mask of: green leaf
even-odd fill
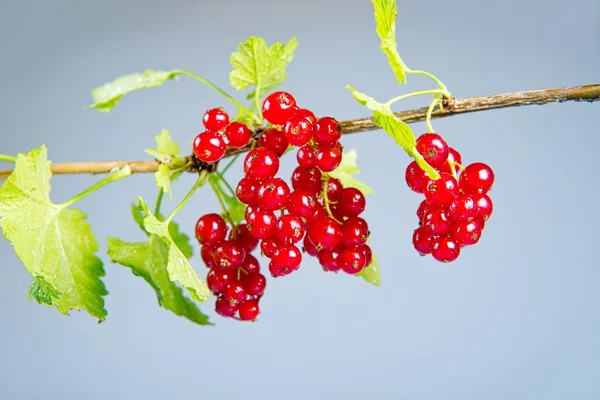
[[[163,189],[164,193],[168,194],[170,199],[172,200],[171,181],[175,180],[181,175],[181,171],[175,171],[171,168],[174,163],[177,167],[184,165],[186,161],[185,158],[179,155],[179,146],[172,138],[168,130],[164,129],[155,138],[157,144],[156,149],[149,148],[144,151],[151,155],[160,162],[162,163],[155,174],[155,180],[158,187]]]
[[[259,37],[251,37],[238,45],[238,51],[232,54],[230,60],[233,69],[230,73],[230,82],[233,87],[238,90],[243,90],[251,85],[255,85],[259,97],[264,93],[266,93],[285,81],[287,77],[286,68],[293,58],[297,43],[296,37],[291,38],[284,46],[281,42],[274,43],[269,47],[264,39]],[[250,98],[254,98],[254,93],[250,93]]]
[[[169,225],[169,232],[175,244],[186,258],[189,259],[194,255],[194,251],[190,243],[190,238],[184,233],[180,229],[178,223],[172,222]]]
[[[172,236],[167,222],[159,221],[148,209],[147,205],[143,199],[139,196],[138,201],[139,206],[146,215],[144,220],[144,224],[146,231],[152,234],[156,234],[164,240],[168,249],[168,256],[167,269],[170,280],[178,282],[189,291],[193,299],[199,301],[207,301],[210,294],[209,290],[206,284],[199,276],[193,268],[184,254],[176,244]]]
[[[354,175],[359,173],[360,169],[357,165],[357,155],[358,157],[357,150],[353,149],[344,153],[340,165],[333,171],[329,173],[329,176],[340,180],[344,187],[352,187],[360,190],[364,195],[368,195],[374,192],[372,188],[354,177]]]
[[[158,169],[155,175],[155,180],[158,187],[163,189],[164,193],[168,194],[170,199],[172,200],[171,183],[172,178],[170,166],[166,164],[160,164]]]
[[[113,81],[97,88],[93,89],[92,94],[95,103],[87,108],[94,108],[102,112],[108,113],[120,101],[121,97],[129,93],[140,89],[156,87],[161,85],[175,77],[178,71],[147,70],[143,73],[137,73],[121,76],[117,78]]]
[[[432,179],[439,179],[439,173],[425,161],[425,160],[418,152],[415,146],[416,140],[413,131],[406,123],[395,116],[388,105],[379,102],[364,93],[358,92],[349,85],[345,87],[350,90],[358,103],[365,106],[374,112],[374,123],[381,128],[396,141],[396,143],[404,149],[408,155],[415,159],[418,164],[428,175]]]
[[[408,68],[402,60],[397,50],[397,44],[395,34],[395,21],[397,13],[397,9],[396,0],[372,0],[375,9],[376,31],[381,40],[380,48],[387,56],[391,67],[396,77],[399,85],[406,81],[406,72]]]
[[[98,249],[98,244],[89,224],[85,221],[86,215],[78,209],[69,208],[65,205],[52,203],[50,199],[50,180],[52,176],[46,146],[31,151],[26,155],[19,153],[14,171],[0,188],[0,227],[3,232],[3,236],[11,242],[17,255],[34,278],[30,292],[33,297],[48,304],[49,298],[61,313],[67,314],[70,309],[85,309],[91,315],[104,320],[107,314],[103,297],[108,293],[100,278],[105,275],[102,262],[95,254]],[[56,292],[61,292],[60,297],[56,296]]]
[[[366,281],[376,286],[380,286],[381,282],[381,271],[379,267],[377,258],[373,253],[371,264],[367,267],[354,276],[360,277]]]
[[[196,304],[185,296],[181,288],[169,279],[167,268],[169,257],[169,249],[166,243],[156,235],[151,235],[147,242],[128,243],[116,238],[108,238],[108,255],[112,261],[130,268],[134,275],[142,277],[154,290],[157,296],[159,305],[179,316],[182,316],[201,325],[209,324],[208,317],[199,310]]]
[[[136,223],[140,228],[142,231],[148,235],[148,233],[145,228],[144,224],[144,220],[145,216],[141,208],[139,208],[137,204],[131,203],[131,210],[133,218]]]
[[[33,298],[40,304],[46,304],[52,307],[53,303],[53,300],[57,300],[61,298],[62,293],[55,288],[55,287],[45,280],[44,276],[34,276],[30,284],[27,296],[29,302]]]

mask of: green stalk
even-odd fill
[[[59,206],[63,207],[67,207],[82,199],[88,195],[108,184],[119,180],[131,175],[132,173],[131,167],[129,165],[125,165],[125,166],[114,172],[105,177],[98,182]]]

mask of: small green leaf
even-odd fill
[[[167,269],[170,280],[179,282],[184,287],[188,290],[193,298],[198,301],[207,301],[210,294],[209,290],[205,282],[198,275],[189,262],[186,256],[179,248],[171,235],[168,223],[160,221],[149,211],[147,205],[143,199],[139,196],[138,201],[139,206],[146,215],[144,221],[144,225],[147,232],[155,234],[164,239],[168,249],[168,256]]]
[[[344,187],[352,187],[360,190],[364,195],[368,195],[374,192],[372,188],[354,177],[354,175],[359,173],[360,169],[357,165],[357,153],[356,149],[353,149],[344,153],[340,165],[328,175],[339,180],[340,180]]]
[[[140,228],[142,231],[148,235],[148,233],[145,228],[144,224],[144,220],[145,216],[141,208],[139,208],[137,204],[131,203],[131,210],[133,218],[136,223]]]
[[[143,73],[136,73],[118,77],[113,81],[97,88],[93,89],[92,94],[95,103],[87,108],[94,108],[102,112],[108,113],[120,101],[121,97],[129,93],[140,89],[156,87],[161,85],[175,77],[178,71],[170,71],[148,70]]]
[[[50,180],[52,176],[46,146],[30,151],[28,155],[18,154],[14,171],[0,188],[0,227],[3,232],[3,236],[11,242],[17,255],[37,282],[33,282],[32,296],[38,298],[48,304],[48,294],[59,311],[66,314],[72,309],[84,309],[101,321],[107,316],[103,297],[108,293],[101,279],[104,274],[102,262],[95,254],[98,249],[98,244],[89,224],[85,221],[86,215],[78,209],[70,208],[63,204],[53,204],[50,199]],[[61,297],[54,296],[55,292],[61,292]],[[36,297],[36,286],[41,290]],[[42,287],[42,277],[47,285]]]
[[[52,307],[54,299],[58,300],[61,296],[63,294],[59,291],[51,284],[45,280],[44,276],[34,276],[30,284],[27,296],[29,302],[33,298],[40,304],[46,304]]]
[[[168,130],[164,128],[159,135],[157,135],[155,139],[157,144],[156,151],[160,153],[169,155],[176,156],[180,154],[179,146],[172,138]]]
[[[381,40],[380,48],[387,56],[391,67],[396,77],[399,85],[406,81],[406,72],[408,68],[401,59],[397,49],[397,44],[395,36],[395,21],[397,13],[397,7],[396,0],[372,0],[375,9],[376,31]]]
[[[377,258],[373,253],[371,264],[367,267],[354,276],[360,277],[366,281],[376,286],[380,286],[381,282],[381,271],[379,267]]]
[[[274,43],[269,47],[264,39],[259,37],[251,37],[238,45],[238,51],[231,55],[230,62],[233,69],[230,73],[230,82],[233,87],[238,90],[243,90],[251,85],[255,85],[255,90],[259,91],[258,96],[268,92],[285,81],[287,77],[286,68],[293,58],[297,43],[296,37],[291,38],[284,46],[281,42]],[[254,93],[249,93],[250,98],[254,98]]]
[[[168,130],[164,129],[155,138],[157,144],[156,149],[149,148],[144,151],[149,154],[162,163],[155,174],[155,180],[158,187],[163,189],[164,193],[168,194],[170,199],[172,200],[171,181],[176,180],[181,174],[180,170],[175,172],[172,168],[173,163],[177,166],[183,166],[186,161],[185,158],[179,155],[179,146],[172,138]]]
[[[172,200],[171,185],[171,171],[170,167],[166,164],[160,164],[158,170],[155,174],[155,180],[157,186],[163,189],[164,193],[167,193]]]
[[[108,255],[112,261],[130,268],[134,275],[142,277],[155,291],[160,306],[201,325],[209,324],[208,317],[201,312],[195,303],[186,297],[181,289],[173,282],[169,278],[167,267],[169,256],[169,249],[165,242],[156,235],[151,235],[147,242],[128,243],[116,238],[108,238]]]
[[[169,232],[175,244],[186,258],[189,259],[194,255],[194,251],[190,243],[190,238],[184,233],[180,229],[178,223],[172,222],[169,225]]]

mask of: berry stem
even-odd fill
[[[0,161],[8,162],[9,163],[15,163],[16,161],[16,157],[13,157],[8,155],[0,154]]]
[[[324,180],[322,192],[323,202],[328,216],[335,220],[337,222],[341,224],[343,223],[339,221],[333,216],[333,215],[330,208],[330,202],[328,198],[328,190],[329,176],[327,173],[323,173],[323,182]]]
[[[214,173],[218,178],[219,186],[222,182],[224,185],[230,193],[231,196],[235,198],[236,196],[236,194],[234,190],[231,186],[223,176],[224,175],[220,172],[215,171]]]
[[[398,101],[417,96],[424,95],[431,95],[429,94],[437,95],[441,95],[447,98],[450,98],[450,94],[447,90],[439,89],[435,89],[431,90],[426,90],[414,92],[398,96],[391,99],[384,104],[389,107],[394,103]]]
[[[426,118],[426,123],[428,130],[428,132],[433,133],[435,133],[431,123],[431,118],[436,105],[440,103],[440,99],[436,97],[435,97],[429,106],[427,111]]]
[[[189,200],[198,188],[205,184],[209,173],[205,170],[201,170],[199,174],[197,179],[194,185],[189,192],[185,197],[177,206],[173,211],[166,219],[165,221],[168,225],[171,221],[177,213]]]
[[[69,200],[60,205],[65,208],[71,205],[106,185],[124,178],[132,174],[131,166],[127,165],[122,168],[118,169],[83,191]]]
[[[448,93],[448,97],[447,95],[446,97],[450,98],[451,96],[447,89],[447,87],[437,78],[433,75],[425,71],[417,70],[411,70],[407,69],[406,71],[408,74],[419,75],[423,75],[428,77],[434,81],[438,85],[440,89]]]
[[[220,173],[222,176],[226,174],[226,173],[239,157],[240,155],[241,154],[236,154],[228,163],[223,169]]]
[[[221,207],[224,214],[224,216],[227,221],[231,225],[234,237],[235,239],[235,230],[236,226],[231,218],[227,208],[224,203],[219,189],[215,183],[212,179],[209,179],[208,181]]]

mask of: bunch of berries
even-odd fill
[[[494,182],[494,174],[491,168],[484,163],[476,162],[465,167],[461,165],[461,155],[455,150],[449,147],[442,137],[433,133],[425,133],[416,140],[416,148],[426,161],[440,173],[440,179],[431,180],[415,161],[411,162],[406,169],[406,183],[415,192],[424,194],[425,199],[420,205],[417,211],[420,226],[413,233],[413,246],[422,255],[431,254],[434,259],[443,262],[452,262],[458,258],[462,247],[475,244],[479,241],[486,222],[492,214],[493,206],[491,199],[487,194]]]
[[[247,126],[240,122],[230,122],[229,116],[223,108],[217,108],[206,111],[203,117],[203,123],[206,129],[205,131],[198,134],[193,142],[193,149],[194,153],[199,160],[209,163],[213,163],[223,158],[228,147],[231,148],[243,148],[250,142],[251,136],[251,132]]]

